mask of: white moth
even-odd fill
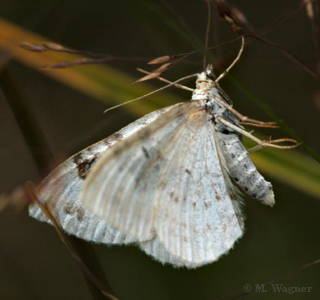
[[[122,244],[135,243],[155,259],[163,263],[194,268],[216,261],[221,255],[227,253],[238,239],[243,235],[244,225],[240,208],[241,200],[231,181],[230,176],[248,194],[265,204],[273,206],[274,198],[272,187],[258,172],[241,142],[241,135],[244,131],[239,124],[239,118],[225,106],[231,107],[232,103],[212,77],[212,70],[210,66],[205,71],[199,74],[191,101],[181,103],[152,112],[109,137],[73,156],[56,168],[39,186],[38,193],[42,200],[53,205],[59,220],[65,231],[85,240],[108,244]],[[50,222],[38,206],[32,205],[29,214],[39,220]]]

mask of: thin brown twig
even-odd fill
[[[264,43],[281,51],[285,56],[289,57],[292,61],[296,62],[299,66],[310,74],[317,79],[320,80],[320,76],[317,74],[303,62],[295,55],[289,51],[284,49],[281,47],[277,45],[262,38],[252,35],[246,35],[246,37],[251,37],[260,41]]]
[[[28,105],[19,92],[13,77],[6,64],[0,71],[0,84],[16,120],[28,146],[30,152],[34,160],[40,175],[47,175],[49,163],[50,161],[54,161],[54,157],[48,144],[41,129]],[[90,258],[95,269],[95,272],[106,278],[98,261],[95,257],[92,247],[90,245],[86,247],[86,251],[82,251],[81,256]],[[95,292],[91,287],[91,283],[87,281],[88,288],[90,291],[94,299],[99,299],[94,296]],[[85,242],[78,239],[74,239],[74,244],[80,245]],[[108,284],[107,278],[105,281]]]
[[[209,36],[211,24],[211,13],[212,15],[211,8],[211,2],[208,0],[206,1],[207,5],[208,15],[206,32],[205,37],[205,47],[204,52],[203,65],[203,69],[205,70],[207,63],[207,51],[209,39]]]
[[[257,32],[253,26],[242,14],[239,10],[240,9],[233,9],[234,12],[235,10],[235,16],[239,15],[238,21],[242,22],[243,25],[247,27],[247,28],[252,34],[246,35],[248,34],[244,35],[247,37],[251,37],[279,50],[286,56],[293,61],[299,66],[314,77],[320,80],[320,76],[316,73],[300,59],[294,54],[287,50],[286,50],[262,37],[262,35],[257,33]],[[300,5],[297,10],[298,11],[291,11],[286,14],[287,18],[300,11],[303,7],[303,5]],[[276,25],[274,25],[274,27],[279,25],[279,22],[283,22],[286,18],[282,17],[281,18],[277,20]],[[265,30],[263,34],[267,34]]]

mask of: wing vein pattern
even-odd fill
[[[231,248],[236,240],[242,236],[242,228],[235,211],[219,160],[214,126],[208,119],[208,114],[198,106],[197,100],[176,106],[129,138],[113,147],[102,156],[86,180],[82,197],[83,205],[108,222],[116,229],[139,241],[144,250],[161,261],[172,261],[192,267],[213,261]]]

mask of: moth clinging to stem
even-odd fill
[[[148,254],[160,262],[179,267],[195,268],[215,261],[223,254],[227,253],[244,233],[244,219],[241,212],[241,198],[232,180],[246,193],[266,205],[274,206],[274,196],[272,187],[257,170],[242,143],[243,134],[258,143],[258,147],[292,148],[296,146],[278,146],[276,142],[288,141],[296,142],[290,139],[262,142],[244,130],[240,123],[245,121],[255,125],[265,124],[243,116],[232,108],[232,102],[220,87],[218,83],[240,58],[244,47],[244,36],[241,31],[242,44],[237,59],[215,80],[212,65],[208,65],[203,72],[197,75],[196,85],[190,101],[176,104],[153,112],[141,118],[109,137],[79,152],[60,165],[42,182],[37,191],[40,198],[54,207],[58,219],[65,231],[89,241],[108,244],[136,244]],[[30,215],[42,221],[49,221],[39,207],[33,204],[30,208]]]

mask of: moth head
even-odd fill
[[[211,64],[209,64],[206,69],[205,71],[207,78],[213,81],[217,78],[216,77],[213,71],[213,65]]]
[[[214,83],[215,76],[213,72],[213,66],[210,64],[209,64],[206,69],[206,70],[199,74],[196,82],[196,88],[199,89],[208,89],[212,88],[215,84]]]

